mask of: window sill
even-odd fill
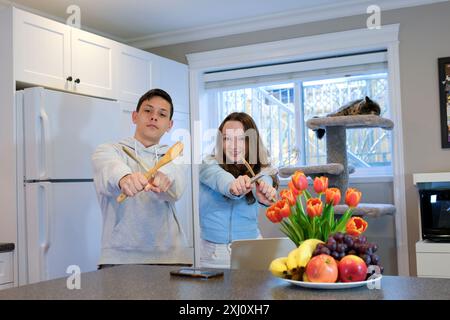
[[[349,182],[350,184],[354,183],[361,184],[380,183],[384,183],[393,182],[393,176],[389,175],[381,176],[366,176],[361,175],[357,176],[350,176],[349,178]],[[286,188],[288,183],[290,180],[290,178],[280,178],[280,186],[284,188]],[[313,180],[309,179],[309,184],[312,185],[312,181]]]
[[[393,177],[392,175],[378,176],[365,176],[361,175],[359,176],[350,176],[349,179],[349,183],[356,183],[360,184],[369,183],[380,183],[393,182]]]

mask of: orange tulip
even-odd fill
[[[278,201],[279,203],[280,212],[278,213],[280,214],[282,218],[289,217],[291,213],[288,201],[281,199],[283,200]]]
[[[314,179],[313,186],[316,193],[321,194],[328,188],[328,178],[324,176],[320,176],[322,177],[317,177]]]
[[[362,195],[362,193],[356,189],[352,188],[348,188],[346,192],[345,201],[345,202],[349,207],[353,208],[357,206],[358,206],[359,203]]]
[[[301,191],[296,188],[292,181],[289,181],[288,184],[289,189],[290,189],[295,197],[296,199],[297,197],[301,192]]]
[[[322,201],[318,198],[311,198],[309,199],[308,199],[306,204],[308,216],[312,218],[316,216],[321,216],[323,208],[323,206]]]
[[[288,189],[284,189],[280,191],[280,195],[281,199],[285,199],[289,204],[291,206],[295,205],[296,201],[296,196],[292,190]]]
[[[300,190],[300,193],[305,190],[306,190],[308,186],[308,182],[306,177],[304,173],[301,171],[296,171],[292,177],[292,179],[291,180],[296,189]]]
[[[271,222],[276,223],[281,222],[284,217],[288,217],[290,214],[290,209],[289,204],[286,200],[282,199],[267,209],[266,214],[267,217]]]
[[[368,225],[366,221],[359,217],[353,217],[347,222],[346,227],[346,233],[350,235],[357,236],[361,234],[367,229]]]
[[[276,213],[276,209],[274,208],[268,208],[266,212],[266,217],[273,223],[277,223],[281,222],[282,218],[279,214]]]
[[[331,203],[333,206],[338,205],[341,199],[341,193],[339,189],[337,188],[329,188],[325,191],[326,201],[327,205]]]

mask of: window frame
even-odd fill
[[[331,53],[336,54],[365,52],[371,50],[387,49],[389,77],[389,96],[392,114],[391,119],[396,124],[393,133],[393,181],[394,201],[397,211],[395,217],[398,266],[399,275],[409,276],[409,254],[407,232],[405,169],[404,161],[402,112],[401,101],[399,35],[400,24],[383,25],[380,29],[371,29],[365,28],[321,34],[290,39],[194,53],[186,55],[189,66],[189,78],[191,117],[191,125],[193,129],[192,148],[192,174],[194,229],[194,242],[195,252],[199,252],[200,235],[198,214],[199,206],[198,200],[199,194],[199,166],[201,158],[202,131],[198,129],[200,125],[200,106],[208,102],[205,98],[204,77],[207,72],[228,68],[236,68],[267,63],[272,63],[327,56]],[[195,265],[199,265],[200,261],[198,253],[195,257]]]

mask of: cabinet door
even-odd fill
[[[114,41],[71,27],[72,64],[73,91],[84,94],[114,99],[117,99],[116,85],[117,69],[118,64],[117,53],[118,44]]]
[[[3,284],[13,282],[13,253],[11,252],[3,252],[5,253],[0,253],[0,284]]]
[[[193,248],[193,218],[192,195],[192,181],[190,161],[191,157],[190,128],[190,119],[188,113],[175,112],[173,116],[173,126],[171,130],[163,136],[160,142],[162,144],[172,145],[178,141],[181,141],[184,145],[182,158],[180,160],[185,164],[186,174],[186,189],[183,195],[176,203],[175,208],[176,206],[177,215],[185,233],[189,246]]]
[[[123,45],[120,45],[119,56],[119,64],[120,70],[118,82],[119,84],[119,100],[130,102],[136,104],[144,93],[151,89],[152,85],[152,64],[156,56],[147,52],[131,47]]]
[[[14,34],[15,44],[14,48],[15,66],[15,75],[17,81],[65,90],[69,89],[70,83],[66,80],[70,73],[70,28],[66,25],[16,9],[14,9]]]
[[[13,288],[14,287],[14,283],[10,283],[6,284],[0,285],[0,290]]]
[[[168,92],[172,98],[174,105],[174,110],[177,112],[190,113],[189,102],[189,84],[188,66],[178,62],[161,57],[158,57],[158,62],[155,64],[153,72],[153,86],[158,87]]]

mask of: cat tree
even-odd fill
[[[308,120],[306,124],[309,129],[314,130],[321,128],[327,130],[325,135],[327,155],[327,164],[314,166],[292,167],[284,167],[279,170],[280,177],[289,177],[297,170],[302,170],[308,176],[326,176],[329,180],[329,187],[334,187],[339,188],[344,196],[348,186],[348,182],[349,174],[354,173],[354,168],[348,166],[347,156],[346,129],[379,127],[388,130],[392,130],[394,126],[392,120],[375,115],[357,115],[353,116],[342,116],[313,118]],[[361,203],[354,211],[353,215],[362,215],[377,216],[395,213],[395,206],[388,204],[371,204]],[[343,204],[335,207],[336,214],[345,212],[347,206]],[[342,201],[346,198],[343,196]]]

